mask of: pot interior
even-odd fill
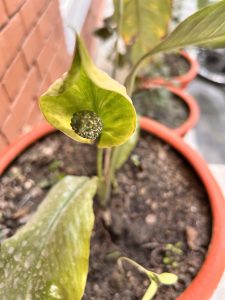
[[[116,187],[113,192],[110,205],[106,210],[102,210],[95,199],[94,206],[96,218],[94,231],[92,236],[90,266],[88,281],[83,299],[140,299],[148,283],[147,279],[129,266],[125,265],[125,274],[118,269],[117,258],[122,255],[128,256],[144,266],[156,272],[173,272],[179,276],[179,282],[174,286],[160,288],[155,299],[175,299],[190,283],[197,273],[206,255],[211,235],[211,214],[207,195],[201,182],[193,169],[182,156],[165,143],[152,135],[142,132],[140,140],[129,160],[118,173]],[[96,174],[95,159],[96,147],[77,143],[59,133],[54,133],[36,143],[24,152],[7,170],[2,177],[0,184],[2,213],[1,224],[2,240],[10,236],[21,226],[27,222],[52,185],[67,174],[92,176]]]

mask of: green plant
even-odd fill
[[[145,274],[148,278],[150,282],[150,283],[142,299],[143,300],[149,300],[153,299],[153,298],[157,292],[158,288],[162,285],[172,285],[176,283],[178,279],[178,277],[174,274],[166,272],[164,273],[158,274],[149,270],[148,270],[133,260],[129,258],[125,257],[121,257],[118,259],[118,263],[121,269],[123,270],[122,264],[123,262],[127,262],[132,265],[140,272]]]
[[[90,238],[94,220],[92,205],[92,199],[98,189],[101,205],[106,205],[110,197],[111,182],[115,180],[115,173],[123,164],[130,154],[137,141],[138,131],[136,124],[136,114],[130,97],[133,91],[135,77],[140,69],[141,65],[153,55],[162,52],[171,51],[189,45],[224,45],[225,41],[225,1],[223,0],[196,13],[184,21],[169,35],[161,42],[157,43],[134,64],[124,86],[112,79],[93,64],[79,36],[77,36],[75,54],[70,70],[54,83],[41,98],[40,107],[47,120],[54,126],[73,139],[85,143],[95,143],[98,148],[97,164],[98,168],[98,178],[76,177],[66,176],[50,191],[31,221],[13,237],[7,240],[2,244],[0,256],[0,296],[1,300],[38,299],[57,299],[80,300],[83,294],[87,275],[89,254]],[[168,276],[151,272],[132,261],[136,266],[147,274],[152,282],[144,297],[149,300],[155,293],[157,289],[157,282],[168,283]],[[169,284],[176,282],[175,275],[170,275]]]
[[[183,247],[182,242],[178,242],[175,244],[166,244],[165,249],[166,250],[165,255],[163,259],[163,263],[166,265],[171,265],[173,267],[177,267],[179,264],[178,259],[179,261],[179,256],[183,254],[182,245]]]

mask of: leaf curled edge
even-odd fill
[[[75,54],[70,70],[59,79],[41,96],[39,104],[42,112],[49,123],[73,139],[85,143],[91,143],[95,141],[84,137],[93,136],[88,134],[81,136],[71,128],[71,119],[74,114],[86,111],[95,113],[101,120],[103,127],[97,141],[98,147],[103,148],[117,146],[124,143],[134,132],[136,124],[136,113],[131,100],[127,94],[125,87],[120,84],[111,78],[105,73],[96,67],[92,61],[83,43],[77,34]]]

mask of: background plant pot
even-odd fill
[[[222,194],[217,184],[208,169],[206,164],[197,153],[184,143],[182,139],[176,135],[170,130],[156,122],[145,118],[141,118],[141,128],[146,131],[156,136],[169,144],[183,156],[190,164],[196,172],[201,180],[208,194],[213,217],[212,233],[212,237],[207,256],[198,274],[189,286],[178,298],[180,300],[194,300],[199,299],[204,300],[208,300],[217,286],[225,267],[225,228],[224,226],[225,204]],[[10,163],[24,150],[40,138],[56,130],[46,124],[44,124],[27,135],[17,140],[14,144],[10,146],[2,153],[1,152],[0,161],[1,173],[5,170]]]
[[[179,87],[183,89],[187,87],[190,82],[196,77],[198,73],[199,67],[197,60],[193,58],[185,51],[180,51],[180,55],[185,59],[186,59],[190,67],[187,73],[184,74],[179,76],[173,77],[172,78],[168,80],[162,77],[154,78],[142,78],[141,82],[143,82],[145,84],[153,84],[151,83],[162,85],[167,85],[171,86],[171,85]]]
[[[184,102],[188,109],[188,116],[184,123],[179,126],[179,127],[171,129],[174,133],[182,137],[191,129],[195,126],[199,118],[199,108],[197,103],[193,97],[183,90],[174,86],[171,86],[167,85],[169,86],[163,86],[163,88],[176,95],[180,100]],[[145,83],[143,82],[140,87],[140,89],[162,88],[162,86],[158,84],[152,83]]]
[[[213,49],[209,49],[201,48],[197,50],[197,59],[199,63],[199,75],[213,82],[221,84],[225,84],[225,49],[221,48],[212,50]]]
[[[20,137],[16,140],[12,144],[8,146],[0,152],[0,176],[3,172],[12,161],[29,146],[34,143],[39,139],[52,132],[56,131],[56,129],[51,126],[47,123],[44,123],[36,127],[30,132],[24,136]]]
[[[142,117],[141,120],[141,128],[155,135],[170,145],[175,149],[183,156],[184,156],[196,172],[204,185],[209,197],[213,220],[212,229],[212,237],[207,256],[199,272],[187,289],[176,299],[178,300],[209,300],[217,286],[224,271],[225,267],[225,225],[223,220],[225,213],[225,200],[221,191],[203,159],[193,150],[187,145],[183,141],[180,137],[174,134],[164,126],[152,120]]]

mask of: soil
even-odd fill
[[[154,300],[175,299],[187,287],[195,276],[205,258],[211,235],[211,215],[207,196],[201,182],[193,170],[180,155],[169,146],[151,135],[143,133],[139,142],[129,160],[118,173],[117,180],[117,186],[114,190],[108,209],[102,210],[95,199],[95,208],[96,219],[91,244],[91,254],[88,281],[83,299],[106,300],[114,300],[119,299],[128,300],[141,299],[148,282],[147,278],[126,264],[123,272],[118,268],[117,258],[123,254],[155,272],[172,272],[180,276],[177,284],[169,287],[161,286]],[[62,134],[54,133],[33,145],[17,159],[13,163],[2,177],[0,182],[1,240],[12,235],[19,227],[27,222],[51,186],[66,174],[87,175],[91,176],[95,174],[95,147],[74,142]]]
[[[178,53],[169,53],[171,54],[158,55],[155,60],[151,62],[145,73],[145,76],[149,76],[153,78],[158,77],[163,77],[168,80],[174,77],[180,76],[183,75],[188,72],[190,68],[190,64],[189,63],[183,56]]]
[[[189,109],[185,102],[181,98],[164,88],[155,88],[151,89],[140,90],[135,92],[132,97],[133,102],[136,109],[137,113],[143,116],[146,116],[155,120],[170,128],[176,128],[180,126],[187,120],[189,113]]]

